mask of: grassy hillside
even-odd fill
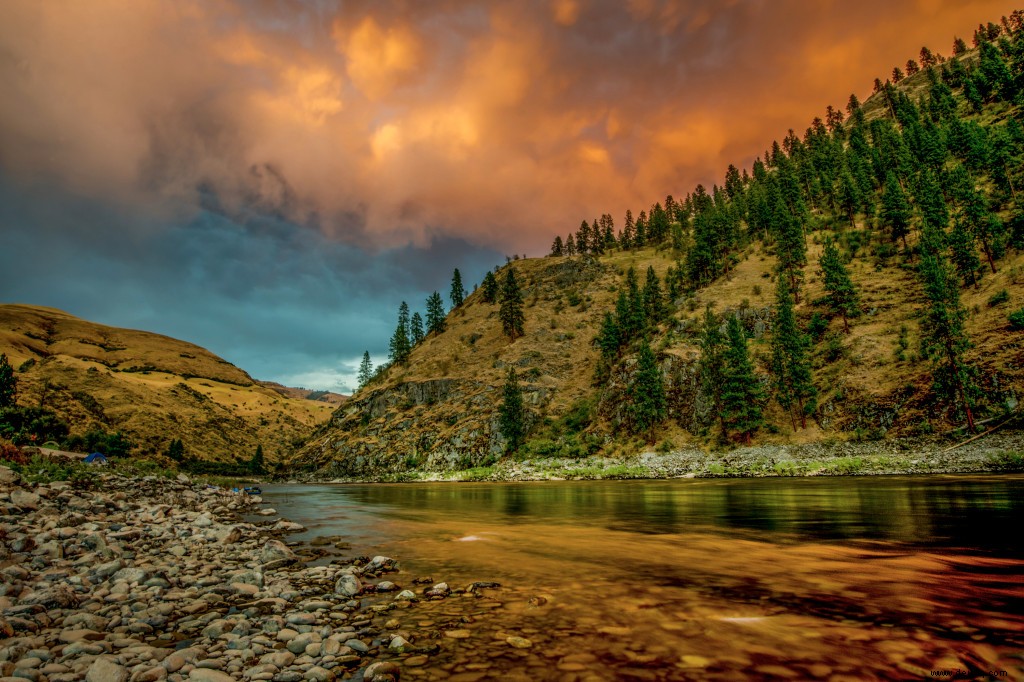
[[[512,341],[502,332],[498,304],[485,303],[479,290],[448,315],[448,329],[416,346],[407,362],[389,367],[336,412],[293,461],[293,465],[331,475],[375,476],[408,470],[450,470],[485,465],[501,458],[628,456],[643,450],[714,449],[737,442],[734,432],[723,434],[712,388],[700,379],[703,310],[710,305],[720,323],[736,316],[741,322],[763,396],[764,423],[754,433],[754,444],[824,442],[950,433],[963,428],[963,406],[935,389],[943,355],[921,347],[932,299],[923,262],[940,263],[944,305],[963,311],[969,348],[956,359],[973,372],[972,413],[983,425],[1016,409],[1024,379],[1024,339],[1008,317],[1024,305],[1024,237],[1017,188],[1024,186],[1024,129],[1020,128],[1024,85],[1024,32],[1019,31],[882,88],[861,105],[852,98],[846,117],[831,108],[826,122],[816,120],[801,139],[792,132],[748,173],[731,168],[722,187],[698,188],[681,201],[652,205],[644,237],[630,237],[631,224],[614,239],[583,236],[587,253],[512,261],[496,271],[498,281],[513,267],[524,291],[525,335]],[[770,348],[778,306],[775,283],[779,276],[801,282],[796,324],[808,344],[815,396],[805,429],[782,407],[773,380]],[[642,333],[626,339],[611,359],[605,361],[595,343],[605,313],[613,313],[628,270],[635,269],[642,287],[648,266],[679,293]],[[668,407],[653,429],[634,429],[630,410],[634,400],[638,351],[644,341],[654,350]],[[828,239],[835,241],[861,299],[849,332],[828,304],[818,260]],[[516,368],[527,407],[525,445],[509,452],[497,419],[509,366]],[[908,220],[905,247],[888,204],[896,192],[907,194]],[[929,203],[928,187],[938,187],[938,198]]]
[[[58,310],[24,305],[0,305],[0,352],[7,354],[18,381],[18,405],[50,408],[70,425],[72,433],[82,434],[91,429],[123,432],[135,445],[137,454],[163,454],[172,439],[182,439],[186,457],[223,462],[250,459],[260,443],[268,460],[278,461],[291,453],[330,414],[334,404],[289,396],[253,380],[247,373],[206,350],[192,344],[153,333],[108,327],[83,320]]]

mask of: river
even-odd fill
[[[269,486],[263,497],[283,515],[310,529],[292,540],[340,534],[356,554],[393,556],[402,562],[403,572],[393,579],[405,588],[416,577],[427,576],[459,586],[475,581],[496,581],[503,585],[483,600],[446,600],[465,607],[418,616],[423,634],[456,618],[466,638],[440,640],[444,646],[428,665],[404,671],[403,679],[613,680],[874,679],[1024,679],[1024,476],[930,476],[616,481]],[[504,644],[510,634],[531,640],[525,651]]]

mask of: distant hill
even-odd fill
[[[259,383],[266,387],[270,388],[285,397],[299,399],[304,399],[327,403],[333,405],[341,405],[349,396],[322,390],[314,390],[298,387],[288,387],[276,382],[266,381],[260,381]]]
[[[6,353],[18,379],[18,405],[49,407],[70,424],[73,433],[82,433],[93,427],[126,433],[141,455],[165,453],[172,439],[182,439],[186,457],[223,462],[250,459],[261,443],[268,461],[278,461],[290,454],[332,411],[331,403],[308,400],[301,389],[289,398],[286,387],[277,390],[254,380],[245,371],[194,344],[153,333],[110,327],[83,320],[58,310],[27,305],[0,305],[0,352]]]
[[[979,46],[947,60],[926,52],[896,83],[878,81],[876,92],[862,103],[852,96],[845,113],[832,107],[801,136],[791,131],[748,171],[730,167],[721,186],[695,188],[680,199],[668,198],[632,216],[628,225],[607,215],[557,238],[549,258],[513,260],[494,272],[499,283],[514,268],[524,298],[525,334],[512,342],[503,332],[498,303],[485,303],[480,289],[447,316],[447,331],[428,335],[404,363],[389,367],[347,401],[292,460],[294,466],[327,475],[380,476],[411,470],[454,470],[489,464],[500,457],[625,457],[641,451],[704,447],[714,453],[742,438],[732,426],[723,437],[717,386],[702,379],[703,312],[709,305],[723,333],[730,318],[740,319],[764,417],[752,435],[754,444],[828,442],[950,432],[964,426],[968,398],[973,420],[990,425],[1018,407],[1024,382],[1024,311],[1024,273],[1024,211],[1018,201],[1024,185],[1024,32],[1015,13],[1013,34],[980,36]],[[795,324],[806,350],[816,396],[805,401],[808,425],[784,407],[778,376],[787,363],[772,364],[772,349],[780,308],[775,285],[780,276],[800,287]],[[649,267],[656,276],[665,305],[661,311],[639,310],[640,327],[604,356],[597,342],[608,315],[617,325],[638,308],[617,306],[631,268],[643,289]],[[638,365],[644,340],[652,347],[667,406],[651,429],[636,429]],[[831,239],[860,297],[848,331],[830,301],[819,259]],[[526,407],[526,444],[509,453],[497,418],[508,367],[516,368]],[[965,344],[935,340],[950,324],[928,325],[938,315],[948,322],[962,315]],[[964,370],[942,385],[948,355]]]

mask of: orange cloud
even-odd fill
[[[721,182],[727,164],[746,165],[790,128],[800,132],[829,104],[842,106],[850,93],[868,94],[872,80],[915,56],[923,43],[947,55],[954,34],[969,38],[972,27],[1013,10],[1011,1],[862,0],[858,5],[779,0],[764,4],[704,0],[558,0],[494,4],[455,0],[426,3],[356,0],[338,5],[260,0],[202,0],[67,3],[9,0],[0,4],[0,77],[6,88],[0,103],[0,168],[8,179],[182,214],[199,210],[200,197],[213,193],[227,210],[265,210],[317,228],[336,239],[376,246],[426,242],[440,235],[458,236],[510,252],[543,252],[555,232],[564,234],[582,219],[643,209],[668,193],[683,195],[697,183]]]
[[[397,86],[410,80],[420,66],[421,52],[419,40],[413,31],[404,26],[381,27],[373,16],[366,16],[353,30],[346,32],[341,22],[335,23],[334,36],[340,50],[347,58],[347,72],[353,83],[371,100],[378,100],[390,93]]]

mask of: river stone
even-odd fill
[[[16,488],[10,495],[11,502],[16,506],[24,510],[37,510],[41,499],[38,494],[30,492],[20,488]]]
[[[409,590],[403,590],[397,594],[394,599],[396,601],[402,600],[409,601],[416,600],[417,598],[416,594]]]
[[[188,679],[192,682],[233,682],[234,678],[227,673],[209,668],[194,668],[189,674]]]
[[[372,681],[374,677],[379,676],[391,675],[395,680],[399,679],[400,673],[400,668],[396,663],[389,661],[378,661],[373,663],[364,670],[363,675],[364,680]]]
[[[89,668],[85,678],[86,682],[126,682],[129,678],[129,671],[122,666],[107,658],[97,658]]]
[[[345,641],[345,645],[351,649],[361,654],[364,654],[368,652],[370,647],[361,640],[354,638]]]
[[[266,569],[272,570],[278,568],[294,563],[298,561],[298,556],[281,541],[275,539],[271,539],[266,541],[260,553],[260,561]]]
[[[349,573],[344,573],[337,580],[334,590],[336,594],[350,597],[359,594],[362,588],[362,585],[357,577]]]
[[[398,586],[394,583],[390,581],[380,581],[376,586],[376,591],[381,592],[389,592],[397,590]]]
[[[319,644],[320,640],[320,635],[316,633],[311,632],[300,634],[287,642],[286,647],[289,651],[297,655],[303,654],[309,645],[314,643]]]
[[[399,635],[395,635],[392,639],[388,647],[390,651],[402,653],[406,651],[411,645],[406,639]]]
[[[514,648],[523,649],[531,648],[533,645],[531,640],[517,636],[508,636],[505,641]]]
[[[436,584],[425,592],[425,596],[432,597],[436,596],[445,597],[450,594],[450,588],[447,583],[443,582]]]
[[[329,670],[319,666],[315,666],[306,671],[305,679],[317,682],[332,682],[335,678],[335,674]]]

